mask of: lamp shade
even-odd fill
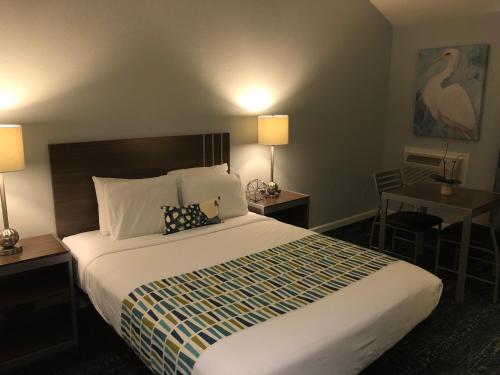
[[[258,143],[265,145],[283,145],[288,144],[289,137],[288,126],[288,115],[277,115],[273,116],[258,116]]]
[[[24,152],[22,132],[22,127],[19,125],[0,125],[0,172],[8,172],[20,170],[25,168]]]

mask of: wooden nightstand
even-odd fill
[[[76,322],[71,255],[58,239],[51,235],[44,235],[36,237],[27,238],[20,241],[23,248],[23,253],[7,256],[0,256],[0,372],[7,369],[76,346],[77,340]]]
[[[258,202],[248,202],[248,207],[249,211],[262,215],[275,218],[280,221],[297,226],[305,228],[309,228],[309,204],[310,196],[303,194],[287,191],[281,191],[279,197],[275,198],[268,197]]]

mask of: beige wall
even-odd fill
[[[312,225],[318,225],[367,210],[375,204],[370,184],[370,172],[382,165],[383,127],[385,116],[391,42],[391,26],[369,3],[363,0],[315,1],[172,1],[101,1],[32,1],[0,0],[0,100],[4,101],[0,114],[0,123],[21,123],[24,127],[27,170],[5,176],[11,224],[25,236],[54,231],[53,207],[47,148],[49,143],[224,131],[231,131],[233,171],[240,173],[245,181],[257,177],[268,179],[269,149],[256,144],[256,112],[244,110],[237,104],[240,93],[253,85],[269,90],[272,106],[260,113],[290,114],[290,144],[276,150],[276,180],[285,188],[312,194]]]
[[[446,22],[437,22],[423,25],[395,28],[393,36],[388,115],[388,125],[386,129],[385,158],[385,168],[398,167],[402,161],[404,145],[428,148],[443,149],[443,142],[439,139],[413,136],[412,132],[416,87],[416,66],[418,49],[473,44],[490,44],[490,53],[483,107],[482,125],[480,131],[480,138],[478,142],[450,140],[450,151],[470,153],[470,164],[467,182],[469,187],[492,190],[500,144],[500,12],[488,15],[477,16]]]

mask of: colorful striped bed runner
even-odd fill
[[[242,257],[214,266],[145,284],[133,290],[122,303],[121,324],[122,336],[154,374],[191,374],[197,360],[204,350],[225,337],[244,329],[303,307],[327,296],[398,260],[379,253],[319,234],[315,234],[298,240],[257,253]]]

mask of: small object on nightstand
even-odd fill
[[[21,253],[0,257],[0,372],[61,351],[75,347],[77,343],[76,320],[73,284],[72,261],[71,255],[59,240],[52,235],[44,235],[20,240],[25,250]]]
[[[281,191],[278,187],[278,185],[276,182],[272,182],[272,181],[267,184],[267,188],[266,191],[267,197],[275,198],[279,197]]]
[[[0,197],[2,209],[4,229],[0,231],[0,256],[6,256],[19,253],[23,250],[22,246],[16,246],[19,239],[19,233],[14,229],[9,227],[9,221],[6,200],[3,173],[21,170],[25,167],[23,142],[21,125],[0,125]]]
[[[246,193],[247,200],[253,202],[258,202],[264,199],[267,189],[267,184],[263,182],[264,181],[257,179],[253,179],[255,180],[252,180],[247,184]]]
[[[266,197],[262,200],[258,202],[248,202],[248,207],[249,211],[262,215],[275,218],[280,221],[297,226],[305,228],[309,228],[309,206],[310,196],[308,195],[283,190],[278,197]]]
[[[14,229],[10,228],[6,228],[0,231],[0,245],[2,248],[0,251],[0,255],[7,256],[5,255],[10,255],[22,252],[22,246],[15,246],[19,241],[19,236],[18,232]]]

